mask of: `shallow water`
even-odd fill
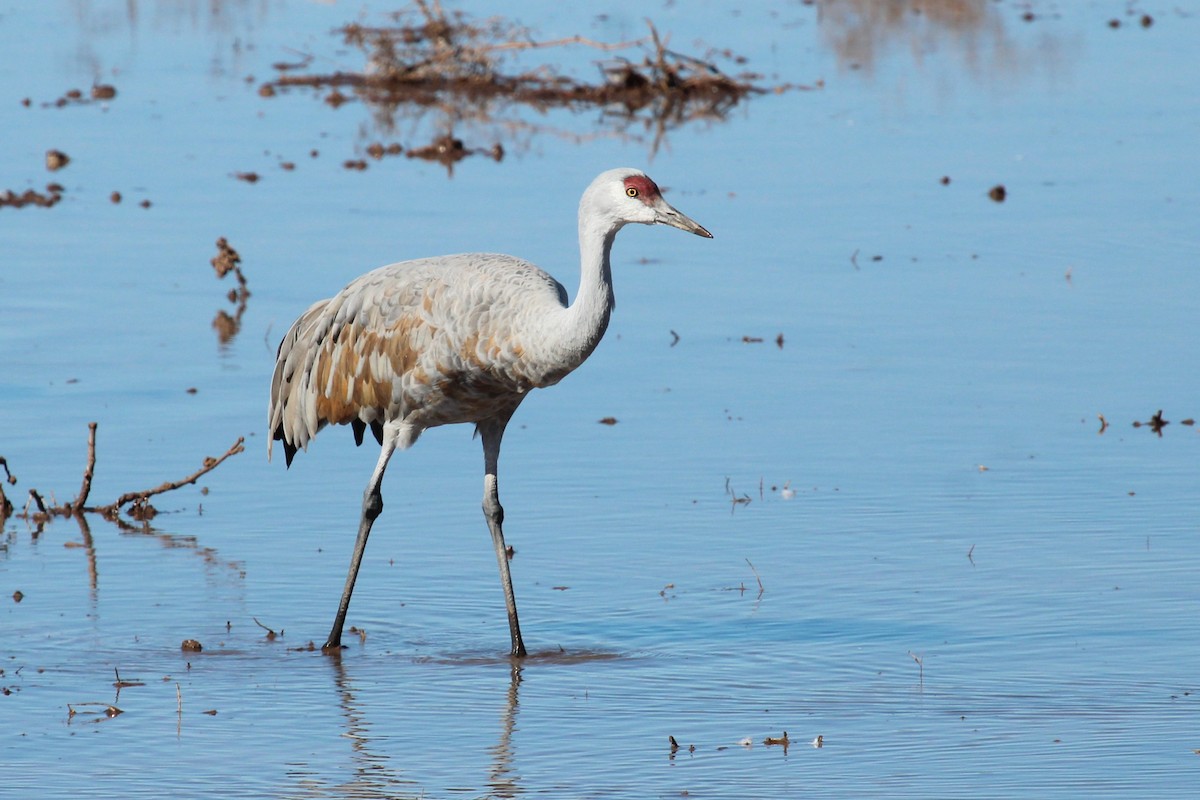
[[[0,545],[1,793],[15,797],[117,796],[346,797],[1184,796],[1195,786],[1200,652],[1196,479],[1200,370],[1195,346],[1199,97],[1195,16],[1172,7],[1110,2],[1025,4],[932,2],[918,15],[862,16],[867,3],[778,4],[740,11],[722,3],[591,8],[526,1],[511,13],[548,39],[578,33],[606,41],[639,36],[647,13],[681,50],[731,47],[769,82],[813,87],[750,99],[725,120],[681,127],[660,146],[610,130],[597,112],[531,118],[543,130],[505,141],[505,160],[467,159],[453,169],[400,157],[345,170],[375,140],[420,144],[437,132],[425,119],[383,133],[358,102],[334,110],[310,92],[259,97],[274,63],[312,54],[320,71],[363,66],[330,30],[351,20],[382,22],[391,5],[281,1],[266,3],[0,3],[0,32],[19,71],[0,76],[5,191],[63,183],[64,200],[53,208],[0,209],[0,452],[20,482],[3,487],[20,511],[31,486],[63,500],[77,492],[89,420],[99,422],[95,500],[185,475],[244,435],[248,450],[161,501],[152,527],[7,520]],[[510,426],[500,470],[528,660],[512,664],[493,557],[480,511],[480,449],[465,426],[435,430],[393,461],[348,622],[365,632],[336,660],[305,649],[329,629],[374,448],[355,449],[348,430],[327,429],[289,471],[264,459],[266,394],[277,339],[296,314],[368,268],[407,257],[471,250],[513,252],[545,266],[573,290],[577,194],[597,171],[624,163],[647,166],[679,207],[715,232],[711,242],[662,229],[622,231],[614,253],[618,307],[604,343],[576,375],[528,400]],[[236,337],[222,345],[211,325],[217,311],[236,312],[208,264],[222,235],[241,253],[251,292]],[[59,108],[43,105],[96,81],[118,88],[112,101]],[[470,146],[490,147],[503,131],[467,127]],[[65,170],[44,172],[48,148],[71,155]],[[1169,426],[1133,427],[1162,409]]]

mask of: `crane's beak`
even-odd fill
[[[670,205],[660,196],[654,206],[656,214],[655,222],[668,225],[706,238],[713,238],[712,234],[699,224]]]

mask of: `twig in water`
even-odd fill
[[[91,489],[91,485],[94,474],[95,460],[95,446],[97,423],[93,421],[88,424],[89,431],[87,459],[83,476],[80,492],[75,501],[70,505],[76,514],[85,507]]]
[[[922,657],[909,651],[908,650],[908,655],[916,662],[919,668],[919,685],[923,690],[923,661]]]
[[[221,457],[207,457],[200,469],[182,479],[165,482],[159,486],[149,489],[125,493],[111,504],[92,506],[87,505],[96,464],[96,435],[97,423],[89,423],[87,460],[79,494],[74,500],[61,504],[52,499],[50,505],[36,489],[28,489],[29,498],[20,516],[25,519],[42,523],[54,516],[81,518],[84,513],[98,513],[110,520],[117,521],[122,507],[132,503],[129,513],[136,519],[145,521],[153,517],[157,512],[148,502],[150,497],[170,491],[195,482],[231,456],[244,451],[244,437],[240,437]],[[7,469],[7,464],[1,459],[10,483],[15,483],[16,479]],[[6,499],[0,492],[0,513],[5,510]],[[30,502],[36,505],[37,511],[30,513]]]
[[[743,494],[739,496],[732,487],[730,478],[726,478],[726,493],[730,495],[731,499],[731,514],[735,511],[738,505],[743,505],[748,504],[752,501],[749,495]]]
[[[262,623],[255,617],[252,617],[253,621],[260,627],[267,631],[267,637],[266,637],[269,641],[273,641],[277,635],[275,631]]]
[[[149,497],[171,491],[196,482],[201,477],[214,469],[228,458],[244,451],[244,437],[239,437],[226,453],[217,458],[206,457],[202,467],[193,473],[179,480],[165,482],[157,487],[147,490],[124,493],[112,505],[99,507],[95,509],[106,515],[115,514],[125,504],[135,501],[142,505]]]
[[[119,690],[123,688],[141,686],[145,686],[144,682],[132,680],[123,680],[119,674],[119,670],[114,666],[115,681],[113,685]]]
[[[751,561],[746,557],[746,562],[750,567],[757,581],[759,589],[758,598],[761,598],[765,590],[758,572]]]

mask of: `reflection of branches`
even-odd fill
[[[88,503],[96,463],[95,446],[96,423],[90,423],[87,460],[79,493],[74,500],[60,504],[52,500],[48,502],[36,489],[29,489],[29,499],[24,510],[13,515],[33,524],[32,536],[35,540],[41,535],[47,523],[56,517],[72,517],[80,528],[81,541],[68,541],[65,546],[83,549],[86,555],[89,589],[94,603],[98,592],[99,574],[95,541],[86,514],[98,513],[115,524],[122,533],[156,538],[165,547],[192,550],[204,559],[206,564],[238,569],[238,563],[223,561],[213,548],[201,546],[194,537],[177,535],[158,531],[149,526],[149,520],[158,512],[148,503],[149,498],[194,482],[230,456],[242,451],[241,438],[221,458],[208,458],[200,469],[185,478],[166,482],[155,488],[125,493],[111,504],[95,506]],[[0,529],[15,510],[0,487]],[[5,459],[0,456],[0,466],[8,484],[15,485],[18,479],[11,472]],[[132,524],[117,516],[125,505],[130,505],[128,512],[139,524]]]
[[[348,90],[370,107],[378,129],[394,131],[399,117],[413,122],[432,112],[438,132],[431,146],[408,150],[408,156],[439,161],[448,166],[462,157],[482,151],[498,159],[504,153],[501,144],[484,150],[467,148],[452,134],[459,123],[501,124],[518,110],[548,111],[599,108],[603,122],[622,130],[637,125],[653,133],[652,153],[670,130],[698,121],[720,121],[743,99],[768,90],[754,83],[756,75],[730,76],[711,61],[674,51],[648,20],[649,36],[629,42],[606,43],[575,36],[546,41],[533,40],[530,30],[497,17],[475,23],[460,12],[446,13],[439,4],[417,0],[415,7],[396,15],[398,26],[374,27],[352,24],[339,29],[346,43],[364,52],[367,64],[362,72],[337,72],[330,74],[284,74],[261,88],[260,95],[273,96],[277,90],[298,87],[330,90],[326,100],[335,107],[350,99],[341,90]],[[524,70],[508,67],[509,55],[522,51],[579,47],[609,52],[640,50],[635,56],[615,56],[599,64],[600,81],[576,79],[549,65]]]
[[[95,442],[97,423],[89,423],[88,452],[80,493],[75,500],[60,504],[52,502],[48,505],[44,497],[35,489],[29,489],[30,501],[35,505],[35,510],[30,510],[28,501],[23,511],[15,515],[40,525],[54,517],[78,517],[86,513],[97,513],[109,520],[119,522],[119,515],[124,506],[129,506],[128,515],[137,520],[145,521],[154,517],[158,512],[149,502],[150,498],[194,483],[231,456],[243,452],[244,437],[240,437],[220,458],[207,457],[200,468],[184,478],[165,482],[156,487],[124,493],[110,504],[93,506],[87,505],[94,473],[96,457]],[[0,491],[0,517],[4,516],[3,511],[5,507],[11,508]],[[7,463],[1,459],[10,483],[15,485],[16,479],[7,470]]]

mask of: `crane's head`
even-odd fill
[[[629,167],[606,171],[596,178],[585,192],[581,207],[581,218],[585,215],[593,215],[618,228],[627,223],[664,224],[708,238],[712,238],[712,234],[696,222],[680,212],[665,201],[657,184],[642,171]]]

